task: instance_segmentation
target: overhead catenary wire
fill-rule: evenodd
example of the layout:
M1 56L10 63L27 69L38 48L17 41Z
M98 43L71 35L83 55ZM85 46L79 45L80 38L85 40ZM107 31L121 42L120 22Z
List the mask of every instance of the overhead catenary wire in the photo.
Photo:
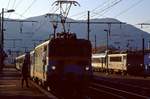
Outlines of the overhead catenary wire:
M99 5L95 8L90 11L92 12L98 9L107 3L108 3L109 0L106 1Z
M21 4L23 0L19 0L19 3L18 1L14 8L15 9L17 9Z
M20 17L25 19L26 17L18 13L14 12L12 13Z
M43 21L43 19L38 22L39 24L35 29L33 32L38 32L44 25L47 21L46 19L45 21L45 17ZM55 8L54 6L50 6L52 7L49 12L51 12L51 14L55 14L59 9L58 7ZM47 16L46 14L45 16ZM48 0L48 1L49 1L50 0ZM48 12L48 14L49 14L49 13Z
M91 12L100 12L104 10L112 5L117 2L121 0L115 0L111 1L111 4L109 4L109 0L108 1L108 2L102 4L101 6L94 10L91 10Z
M107 14L105 13L109 12L109 10L106 10L100 13L94 12L91 13L95 15L91 16L92 17L94 18L94 16L101 17L99 16L103 17L107 17L103 14Z
M12 7L13 9L15 7L16 1L17 0L14 0Z
M123 0L115 0L111 1L111 3L109 6L108 4L110 0L108 0L104 2L98 6L91 10L90 11L92 15L89 17L100 16L104 16L104 14L108 12L110 8L111 8L116 5ZM71 17L75 16L73 17L80 16L76 18L78 19L83 18L83 19L87 17L87 11L83 11L85 12L81 12L70 16Z
M9 0L7 6L6 10L7 9L9 9L10 1L11 0ZM8 19L11 14L10 12L8 15ZM15 5L13 4L17 1L15 0L16 1L12 4ZM7 24L6 22L5 24ZM11 7L11 9L12 9L12 8Z
M21 15L24 15L33 5L37 0L33 0L29 6L27 8Z
M21 4L23 0L19 0L17 3L15 0L13 7L14 10L16 10ZM21 17L22 19L22 17L25 18L24 16L15 12L12 13L15 14ZM15 5L15 3L16 3L16 4ZM9 17L10 17L10 16L9 15Z
M76 17L77 21L78 20L82 18L83 19L87 17L87 10L85 11L83 11L79 13L77 13L73 15L72 15L68 17Z
M71 17L76 17L76 19L79 19L87 16L87 10L85 11L83 11L70 16ZM96 7L89 12L92 12L96 10L101 7L108 2L108 0L104 2ZM78 17L77 18L77 16L78 16Z
M16 0L14 0L11 10L12 8L13 10L16 3ZM9 13L8 18L10 17L12 13Z
M44 17L44 20L40 20L39 24L40 25L36 27L38 28L35 28L34 32L38 32L44 25L47 21L47 19L46 21Z
M9 8L10 0L9 0L6 8L7 10Z
M144 0L140 0L136 2L129 7L118 14L113 18L116 18L124 14L135 7L142 3ZM141 28L143 28L143 25L141 25ZM135 26L137 25L136 23Z
M56 7L55 9L53 8L53 10L52 11L50 11L52 14L55 14L59 10L59 7ZM52 12L53 11L53 12Z
M29 5L29 7L20 15L23 16L30 9L34 2L37 0L33 0L33 2ZM83 15L80 13L80 14L78 14L78 16L80 15L80 17L86 17L86 13L87 13L87 11L85 11L85 13L83 13ZM15 8L16 8L17 6L20 6L18 4L21 3L22 0L20 0L16 5ZM97 10L99 8L100 5L93 9L93 10ZM108 0L106 2L102 3L101 5L103 5L106 4ZM74 16L77 16L77 15L74 15ZM49 1L49 0L48 1ZM15 1L14 1L15 2ZM81 15L82 15L82 16Z
M87 11L88 10L84 11L71 15L70 16L70 17L79 16L80 16L86 13L87 15Z
M113 4L111 4L105 8L105 7L100 10L101 11L96 12L97 14L90 16L92 17L99 16L99 15L103 15L107 12L109 11L106 11L110 9L121 2L123 0L115 0L111 2ZM103 13L104 14L102 14L102 13Z
M133 4L129 7L118 14L113 18L116 18L122 15L127 12L133 8L137 6L145 0L140 0L138 1L137 2Z
M50 12L52 13L48 13L44 16L47 17L51 20L54 20L56 21L60 18L58 17L59 15L60 14L56 14L59 9L59 7L57 6L52 6L52 8ZM44 23L44 21L42 25L41 23L40 25L36 30L36 31L40 30L40 29ZM52 24L54 25L53 21ZM56 23L55 25L57 25ZM58 19L55 19L56 18ZM38 28L39 28L39 29L38 30Z

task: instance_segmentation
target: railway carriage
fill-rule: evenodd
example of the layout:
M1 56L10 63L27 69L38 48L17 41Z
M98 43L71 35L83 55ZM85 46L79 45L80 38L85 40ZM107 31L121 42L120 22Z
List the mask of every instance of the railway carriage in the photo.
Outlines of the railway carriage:
M115 73L113 72L117 73L115 72L119 73L128 74L126 73L133 75L143 75L145 70L144 62L144 58L142 53L122 53L124 54L118 53L120 54L108 54L108 66L107 68L106 55L102 57L102 55L100 54L93 54L92 60L96 59L99 61L95 61L95 64L93 60L92 62L92 65L95 71L95 69L96 69L100 71L105 71L106 73L106 71L110 73ZM99 60L103 60L101 59L105 59L105 63L103 64L102 64L103 62Z
M96 71L100 72L101 70L101 72L105 71L107 67L106 66L106 53L102 53L100 54L93 54L92 57L92 65L93 71Z
M46 79L47 75L46 77L46 72L44 72L46 68L47 69L48 64L49 66L48 62L48 46L50 41L47 41L37 46L34 51L34 56L35 60L34 58L34 64L32 68L33 68L31 72L32 72L34 79L40 80L39 81L40 83L44 83L45 82L47 78ZM47 53L46 55L47 61L46 59L46 64L44 65L42 61L43 57L42 55L44 50L45 47L47 49L46 52Z

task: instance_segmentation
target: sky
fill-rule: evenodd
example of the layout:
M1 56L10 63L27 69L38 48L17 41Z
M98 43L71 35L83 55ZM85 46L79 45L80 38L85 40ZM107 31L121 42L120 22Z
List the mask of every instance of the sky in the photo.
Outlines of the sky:
M150 8L149 3L150 5L150 0L75 0L81 5L79 6L72 6L71 11L70 9L69 17L70 17L74 19L87 19L87 11L90 11L90 18L115 18L123 22L134 25L139 28L141 27L135 24L142 23L150 23ZM5 8L5 10L10 9L15 9L15 12L9 13L5 13L5 17L9 18L18 19L23 19L35 16L43 15L47 13L53 13L56 11L57 7L53 5L52 7L52 4L57 0L0 0L0 9ZM144 26L142 29L146 31L150 32L150 26Z

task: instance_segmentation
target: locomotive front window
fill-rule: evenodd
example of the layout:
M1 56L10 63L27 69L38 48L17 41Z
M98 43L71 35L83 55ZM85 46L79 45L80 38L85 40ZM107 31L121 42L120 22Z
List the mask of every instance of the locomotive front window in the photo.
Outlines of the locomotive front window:
M80 56L83 57L81 56L86 57L90 57L91 55L91 46L89 46L89 43L85 43L74 41L76 42L70 41L68 41L66 42L63 41L56 44L55 42L55 45L50 45L50 52L49 50L50 55L54 56L67 57L78 56L76 57Z

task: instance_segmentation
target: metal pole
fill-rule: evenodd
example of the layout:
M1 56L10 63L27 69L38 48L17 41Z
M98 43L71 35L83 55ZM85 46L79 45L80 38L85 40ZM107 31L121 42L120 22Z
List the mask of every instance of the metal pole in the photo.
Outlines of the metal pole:
M142 48L143 54L144 56L144 52L145 48L144 49L145 45L144 42L145 44L145 39L143 37L142 42Z
M97 50L97 44L96 33L95 35L95 54Z
M87 27L88 25L87 29L88 35L87 33L87 38L89 41L90 33L90 11L88 11L88 16Z
M2 8L2 13L1 26L2 27L1 30L1 39L2 49L5 49L3 48L4 46L4 8Z
M145 50L144 46L145 48L145 39L143 37L142 42L142 48L143 60L143 67L144 65L144 60Z
M109 29L107 32L107 40L106 53L106 60L107 70L107 74L108 72L108 41Z
M103 30L107 33L107 37L106 40L107 38L106 43L106 73L108 73L108 39L109 31L111 30Z

